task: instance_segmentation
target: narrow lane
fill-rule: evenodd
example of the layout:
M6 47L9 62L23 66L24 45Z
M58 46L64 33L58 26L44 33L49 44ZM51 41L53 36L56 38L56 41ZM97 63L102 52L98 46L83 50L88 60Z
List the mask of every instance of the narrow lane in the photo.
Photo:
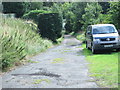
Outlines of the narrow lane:
M66 35L64 40L61 45L55 47L50 49L47 51L31 58L32 61L34 61L34 63L31 63L27 64L8 73L2 77L2 87L5 88L98 88L98 87L95 82L91 82L93 81L93 78L89 77L88 67L88 63L85 59L81 52L82 50L81 46L81 42L76 39L75 38L68 35Z

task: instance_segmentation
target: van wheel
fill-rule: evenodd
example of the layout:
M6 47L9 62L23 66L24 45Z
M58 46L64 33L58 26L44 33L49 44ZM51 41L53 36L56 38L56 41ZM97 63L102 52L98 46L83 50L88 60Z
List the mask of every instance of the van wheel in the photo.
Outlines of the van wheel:
M93 44L91 49L93 54L95 54L96 53L96 49L95 51Z
M120 48L116 49L117 53L118 52L120 51Z
M88 50L87 40L86 42L86 47Z
M86 48L89 49L90 49L88 46L87 40L86 42Z

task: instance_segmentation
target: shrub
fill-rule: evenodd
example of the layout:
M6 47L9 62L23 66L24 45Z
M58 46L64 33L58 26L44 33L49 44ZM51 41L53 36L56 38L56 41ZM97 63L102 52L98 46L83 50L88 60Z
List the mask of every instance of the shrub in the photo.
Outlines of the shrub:
M86 39L85 38L85 32L80 32L82 33L78 33L76 36L77 39L81 41L83 42L81 43L85 43Z
M56 42L56 39L60 38L62 35L61 31L62 33L62 19L59 15L58 13L45 13L43 14L39 14L38 25L39 30L42 37L47 38L53 41L54 42Z

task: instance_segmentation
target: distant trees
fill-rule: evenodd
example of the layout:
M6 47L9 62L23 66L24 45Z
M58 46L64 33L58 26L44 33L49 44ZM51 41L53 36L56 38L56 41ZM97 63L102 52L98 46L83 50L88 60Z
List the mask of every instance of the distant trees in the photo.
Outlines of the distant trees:
M84 13L84 9L86 6L86 2L79 2L75 3L65 3L62 5L63 15L63 16L66 20L66 27L65 25L67 32L72 32L72 31L76 33L76 32L80 31L83 24L82 23L82 16L85 12Z
M85 14L82 15L83 23L83 27L81 28L86 29L87 26L93 24L97 24L101 23L101 19L100 16L102 11L102 7L97 3L95 2L91 2L93 3L87 3L87 5L85 9Z
M81 28L83 25L83 20L82 15L85 14L85 8L87 4L86 2L78 2L76 3L77 2L73 3L73 7L72 10L75 15L76 15L75 26L74 32L76 33L82 30L82 28Z
M75 2L73 3L65 3L62 5L63 11L63 16L66 20L66 31L68 32L72 32L72 31L76 33L79 31L84 30L86 30L86 28L88 25L95 24L99 24L110 23L114 24L117 28L120 28L120 2L103 2L105 3L101 2L88 2L90 3L83 2L79 2L75 3Z
M85 30L87 26L91 24L104 23L113 23L118 28L120 28L120 2L15 2L7 3L9 2L4 2L3 5L4 5L4 9L3 12L6 13L16 13L16 17L21 17L31 13L32 11L30 10L38 10L51 11L55 13L59 13L59 16L63 19L65 19L66 23L65 28L67 33L74 32L76 33L82 30ZM36 16L37 12L36 12L34 16Z
M108 2L98 2L102 8L102 14L108 14L106 13L110 10L108 10L110 7L110 3Z
M76 17L74 13L70 11L66 13L66 23L65 27L66 29L66 33L70 33L74 31L75 29L75 25Z

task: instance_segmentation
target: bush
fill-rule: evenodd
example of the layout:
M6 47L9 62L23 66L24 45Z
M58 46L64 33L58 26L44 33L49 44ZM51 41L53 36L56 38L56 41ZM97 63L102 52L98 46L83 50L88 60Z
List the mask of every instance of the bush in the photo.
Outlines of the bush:
M76 17L74 13L69 11L69 12L66 13L66 22L65 27L66 33L70 33L74 31L75 31L75 29Z
M79 33L75 35L78 40L82 41L82 43L85 43L86 39L85 38L85 32L80 32L82 33Z
M37 34L36 30L37 32L36 27L29 25L31 24L26 23L22 20L16 19L2 19L0 20L5 22L1 22L0 27L0 34L1 32L0 39L0 47L2 47L2 49L0 53L0 59L1 63L0 64L0 68L3 70L11 66L12 66L16 65L14 64L19 62L27 56L29 55L33 55L35 54L43 51L50 47L52 44L52 42L48 40L42 39L38 33Z
M36 22L37 24L38 20L38 15L41 13L51 13L51 11L39 10L31 10L31 11L23 15L23 18L26 19L30 19Z
M39 18L38 21L39 19L38 26L39 30L42 37L47 38L53 41L54 42L56 42L56 39L60 38L62 35L61 31L62 33L62 19L59 15L58 13L45 13L43 14L39 14Z

